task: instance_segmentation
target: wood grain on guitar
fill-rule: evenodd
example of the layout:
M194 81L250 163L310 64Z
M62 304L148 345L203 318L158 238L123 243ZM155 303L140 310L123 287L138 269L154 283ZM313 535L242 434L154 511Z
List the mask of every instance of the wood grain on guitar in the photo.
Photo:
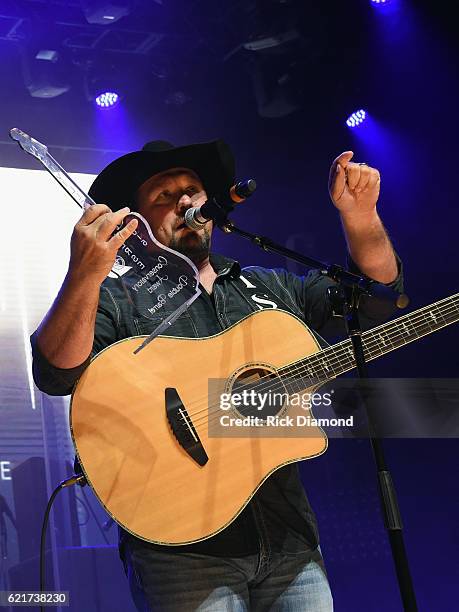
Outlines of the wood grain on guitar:
M145 350L133 355L144 337L129 338L111 345L96 356L75 387L71 405L71 431L78 456L88 482L109 514L128 531L143 539L160 544L179 545L203 540L221 531L236 518L266 478L282 465L321 455L327 448L327 437L320 427L309 427L306 436L265 436L254 426L252 435L242 437L209 435L211 422L220 410L215 397L209 397L209 379L222 380L222 390L233 390L234 385L257 385L279 380L288 391L306 392L316 390L327 381L355 367L350 340L321 350L309 329L295 316L280 310L264 310L252 314L218 335L199 339L158 336ZM367 359L373 359L459 320L459 293L364 333L362 338ZM288 405L288 414L305 414L304 407ZM181 420L185 430L182 437L175 427ZM166 402L166 389L169 396L169 415ZM285 413L285 406L278 405L279 412Z

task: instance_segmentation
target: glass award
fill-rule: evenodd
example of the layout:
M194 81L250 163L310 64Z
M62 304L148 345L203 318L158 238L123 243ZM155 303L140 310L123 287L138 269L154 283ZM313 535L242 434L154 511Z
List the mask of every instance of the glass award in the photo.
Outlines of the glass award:
M147 221L139 213L133 212L124 217L123 226L136 217L138 221L138 227L119 249L116 261L109 274L110 278L119 278L129 300L139 315L147 319L158 321L158 325L137 351L142 348L155 337L165 331L188 307L200 294L198 270L192 261L184 255L165 246L156 240Z
M135 351L137 353L152 340L167 329L189 306L200 294L198 270L192 261L184 255L165 246L156 240L147 221L139 213L131 212L117 229L117 232L134 218L138 219L138 227L120 248L114 265L108 276L120 280L127 297L137 313L142 317L157 322L155 329ZM68 174L49 153L47 147L17 128L13 128L10 132L10 137L17 141L23 150L37 158L79 206L85 209L94 204L94 200L79 187Z

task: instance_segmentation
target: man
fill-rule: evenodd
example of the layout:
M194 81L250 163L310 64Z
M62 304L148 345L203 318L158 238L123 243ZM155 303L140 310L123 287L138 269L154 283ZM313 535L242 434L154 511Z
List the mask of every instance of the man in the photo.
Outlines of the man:
M177 336L201 337L217 333L262 307L282 308L304 319L314 330L339 329L341 324L332 316L325 290L333 283L314 272L303 278L284 271L252 267L242 271L234 260L210 254L212 223L195 232L183 224L186 209L203 204L208 194L225 193L234 180L234 162L231 152L222 141L176 148L164 142L151 142L141 151L118 158L97 177L89 194L99 203L86 211L76 226L72 237L69 270L58 297L32 338L35 380L41 389L52 394L68 394L93 355L120 338L150 333L159 322L139 318L121 289L119 279L106 278L114 263L118 249L137 227L135 219L118 232L117 227L130 211L122 206L127 202L148 221L156 238L162 243L189 256L198 268L203 293L173 325L171 333ZM139 539L120 529L120 550L137 610L190 611L292 610L321 612L332 611L332 600L318 543L316 521L302 488L296 463L273 472L238 517L219 534L201 542L179 547L160 546ZM332 201L340 212L352 265L368 276L401 290L400 265L376 211L380 185L379 173L365 164L351 163L352 151L341 154L331 166L329 188ZM374 325L389 313L377 312L374 304L368 303L360 315L366 327Z

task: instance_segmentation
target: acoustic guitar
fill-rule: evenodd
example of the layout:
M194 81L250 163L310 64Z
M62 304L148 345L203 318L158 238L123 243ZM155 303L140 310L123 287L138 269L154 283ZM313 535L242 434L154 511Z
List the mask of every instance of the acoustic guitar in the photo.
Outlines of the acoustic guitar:
M235 405L223 409L219 400L222 392L275 389L305 397L328 381L356 367L349 339L321 350L313 334L302 321L287 312L274 309L255 312L219 334L201 339L158 336L145 349L133 355L145 337L131 337L109 346L94 358L77 383L71 399L71 431L77 454L88 483L108 513L125 529L140 538L155 543L173 545L193 543L211 537L229 525L245 507L261 484L276 470L290 463L319 456L327 449L327 437L321 428L313 425L304 428L304 435L290 434L292 428L284 426L279 435L268 435L272 430L265 426L238 427L239 433L222 431L221 418L245 419L244 409ZM363 333L362 337L366 358L372 360L459 320L459 293ZM313 416L309 408L284 402L272 407L273 417Z

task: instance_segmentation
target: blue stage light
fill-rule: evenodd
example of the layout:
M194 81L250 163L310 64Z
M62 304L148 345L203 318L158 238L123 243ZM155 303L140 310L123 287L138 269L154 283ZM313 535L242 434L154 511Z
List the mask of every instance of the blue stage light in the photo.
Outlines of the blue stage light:
M358 126L363 123L366 117L366 111L362 109L359 110L351 114L346 121L347 126L353 128Z
M374 4L387 4L391 1L389 0L371 0L371 3Z
M115 92L105 91L107 92L100 93L95 99L96 104L99 108L104 109L113 108L119 101L119 95Z

